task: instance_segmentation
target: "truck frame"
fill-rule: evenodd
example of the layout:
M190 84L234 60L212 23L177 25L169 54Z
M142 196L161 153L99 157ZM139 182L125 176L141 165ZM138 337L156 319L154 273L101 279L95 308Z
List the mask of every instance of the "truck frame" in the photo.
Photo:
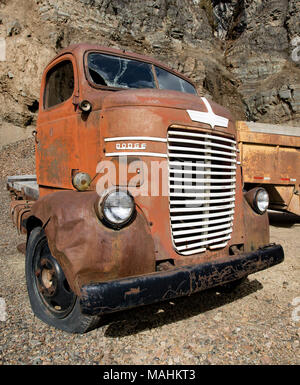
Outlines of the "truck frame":
M82 333L94 328L101 315L190 294L213 287L235 287L248 275L283 262L284 254L281 245L270 244L267 210L268 196L264 188L258 187L245 192L243 186L235 122L228 110L198 94L192 82L181 74L146 56L89 44L78 44L65 49L48 64L42 78L37 128L34 133L36 150L36 175L9 177L7 185L12 197L11 210L13 221L20 232L27 235L25 268L28 293L34 314L48 324L69 332Z

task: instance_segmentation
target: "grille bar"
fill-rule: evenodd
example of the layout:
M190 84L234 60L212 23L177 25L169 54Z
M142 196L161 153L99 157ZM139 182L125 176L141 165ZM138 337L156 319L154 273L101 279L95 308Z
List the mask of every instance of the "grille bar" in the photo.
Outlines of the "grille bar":
M191 241L195 240L212 238L218 236L228 234L232 232L232 228L226 230L212 233L208 234L204 234L200 235L187 237L179 238L176 239L176 242L180 242Z
M208 227L202 227L201 229L197 228L197 229L182 230L177 231L173 231L173 235L174 237L180 235L191 234L205 232L210 230L211 231L213 230L226 229L230 227L231 227L231 223L228 222L228 223L224 225L224 224L216 226Z
M178 158L197 159L201 159L209 161L210 160L220 161L232 163L236 163L236 161L235 159L231 159L220 157L213 157L202 155L197 155L185 154L184 151L186 150L182 149L183 152L181 153L173 153L169 154L169 157L172 158Z
M231 182L235 182L236 180L235 178L229 179L205 179L197 178L197 183L202 182L204 182L209 183L207 182L214 183L220 183ZM195 182L195 179L193 178L183 178L175 177L171 177L168 179L172 181L187 182Z
M171 192L170 195L171 197L175 196L176 197L217 197L234 196L235 194L235 192L217 193L181 193Z
M184 205L199 205L211 203L226 203L235 201L235 198L222 198L224 199L206 200L185 200L184 203ZM172 205L182 205L183 203L183 201L181 200L172 200Z
M198 226L198 228L202 228L200 227L203 226L218 223L222 223L226 222L224 218L221 219L197 222L183 223L172 224L172 228L174 229L179 228L193 227ZM233 216L229 216L231 217L228 217L227 221L231 221L233 220Z
M234 210L230 209L232 210L228 211L227 210L224 212L222 211L217 213L203 214L197 214L178 216L172 216L171 221L186 220L191 220L203 218L213 218L218 217L225 216L229 214L234 214Z
M176 169L172 168L171 170L170 168L170 173L178 175L180 174L199 175L209 175L228 176L234 176L236 175L235 171L225 172L215 172L199 170L198 171L188 170L184 170Z
M169 161L169 165L174 166L179 166L185 168L191 167L200 168L208 168L208 166L201 162L194 163L190 162L185 162ZM214 169L227 169L236 170L236 166L232 165L226 165L220 164L222 165L216 164L214 165Z
M232 146L217 143L201 141L201 140L188 139L176 138L171 138L170 137L169 142L180 143L188 143L202 145L207 145L208 142L211 145L209 146L225 149L232 149L236 150L236 147L230 147Z
M185 256L206 251L208 248L213 249L225 247L231 237L234 213L235 201L237 153L236 141L218 134L209 134L205 132L198 132L192 129L172 128L168 132L169 189L170 219L173 241L176 250Z
M220 151L208 149L202 149L186 147L174 146L169 146L169 150L177 150L189 152L198 152L196 153L202 152L206 153L219 154L228 156L232 157L236 157L236 154L229 154L229 153L224 151ZM207 143L206 145L208 145Z
M232 188L234 187L222 186L217 186L213 185L209 186L205 185L195 186L197 185L191 185L175 184L174 182L173 187L174 189L179 190L177 189L194 190L227 190ZM228 186L234 186L236 185L232 184Z
M231 139L219 136L212 135L198 132L196 133L191 131L185 130L187 131L179 131L172 129L174 130L169 130L168 134L171 135L177 135L181 136L198 137L202 139L212 139L217 141L226 142L236 145L236 141ZM169 142L171 138L169 136L168 140Z
M228 236L219 238L210 240L206 240L201 242L193 243L183 246L179 246L176 248L180 251L181 250L186 250L191 249L194 247L204 246L212 244L216 242L225 241L223 240L228 240L232 237L230 235Z
M234 203L229 205L216 206L212 206L206 207L208 206L202 207L192 207L186 208L188 207L182 208L171 208L170 211L171 213L190 212L190 211L197 212L206 211L221 210L235 207Z

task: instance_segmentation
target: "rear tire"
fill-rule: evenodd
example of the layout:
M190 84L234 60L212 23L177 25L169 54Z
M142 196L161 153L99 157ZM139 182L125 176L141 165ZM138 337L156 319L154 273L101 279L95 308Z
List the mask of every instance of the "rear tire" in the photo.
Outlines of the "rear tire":
M73 293L69 286L62 269L55 258L51 254L48 244L46 235L41 227L36 227L31 232L27 243L25 269L27 288L30 301L33 312L36 316L44 322L54 327L70 333L84 333L93 329L99 324L100 316L88 316L81 313L79 298Z

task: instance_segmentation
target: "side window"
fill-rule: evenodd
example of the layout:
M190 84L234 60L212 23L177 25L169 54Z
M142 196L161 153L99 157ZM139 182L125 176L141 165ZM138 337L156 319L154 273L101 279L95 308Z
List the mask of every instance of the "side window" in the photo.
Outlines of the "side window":
M71 97L73 93L74 87L74 75L73 66L71 61L67 60L60 63L48 71L46 79L46 85L44 97L44 107L49 108L57 105L65 101Z
M197 95L197 93L195 89L192 84L189 83L183 79L161 68L157 67L155 67L155 68L160 89L173 90L188 93Z

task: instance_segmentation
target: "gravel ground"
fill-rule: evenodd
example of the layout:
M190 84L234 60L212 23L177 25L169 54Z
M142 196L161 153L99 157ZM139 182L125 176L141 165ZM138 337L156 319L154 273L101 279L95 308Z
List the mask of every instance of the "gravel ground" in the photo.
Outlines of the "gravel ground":
M34 364L38 365L57 364L211 364L300 364L300 229L300 220L285 214L270 214L271 224L271 241L283 244L285 252L285 262L264 271L252 275L232 294L221 294L213 290L159 304L128 311L105 317L98 328L84 335L71 335L48 326L35 317L31 310L26 290L24 271L24 256L16 251L16 246L24 240L24 236L18 236L9 216L9 195L6 189L4 175L34 172L32 139L10 146L0 153L0 243L0 295L6 302L7 320L0 322L0 364Z
M17 142L4 146L0 151L0 179L9 175L31 174L35 174L35 154L34 139L30 138L22 141Z

